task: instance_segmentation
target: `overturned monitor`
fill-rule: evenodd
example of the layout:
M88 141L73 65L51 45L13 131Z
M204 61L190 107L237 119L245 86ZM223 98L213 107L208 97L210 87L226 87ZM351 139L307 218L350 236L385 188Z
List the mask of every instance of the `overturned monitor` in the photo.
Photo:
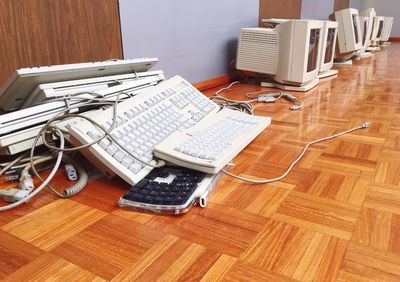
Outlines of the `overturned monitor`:
M320 60L319 73L318 77L321 78L334 75L339 72L336 70L332 70L333 63L335 51L336 38L337 38L338 23L333 21L324 21L324 25L322 37L321 50L320 49L321 56Z
M361 49L362 45L362 40L360 22L358 11L357 9L348 8L338 11L331 15L331 19L335 20L339 23L338 31L338 35L336 53L335 59L343 61L348 59L355 55L357 51Z
M245 28L241 29L238 47L236 65L237 69L271 75L274 81L280 84L264 84L264 86L271 86L296 91L306 91L318 84L318 80L317 76L319 71L320 47L322 37L323 21L291 20L279 24L274 28Z

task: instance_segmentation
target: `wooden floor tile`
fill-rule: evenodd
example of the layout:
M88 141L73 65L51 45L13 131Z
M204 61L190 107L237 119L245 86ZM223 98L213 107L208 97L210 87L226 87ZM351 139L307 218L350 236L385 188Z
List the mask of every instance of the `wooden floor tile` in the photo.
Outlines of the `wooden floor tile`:
M68 262L49 253L46 253L36 259L31 263L21 268L7 277L4 281L51 281L106 281L87 271L83 270L77 266Z
M42 250L4 231L0 230L0 281L6 277L25 265L31 262L38 257L45 253Z
M146 225L166 233L170 233L183 239L197 243L217 252L224 253L233 256L239 256L245 250L252 240L262 228L267 219L264 217L249 213L236 209L209 203L206 209L194 209L193 212L181 217L159 217L149 221Z
M248 264L241 262L235 264L223 278L222 281L261 281L268 281L285 282L296 281L296 280L277 274L262 270L253 265Z
M19 208L0 214L0 278L11 281L42 280L84 281L91 280L124 281L381 281L400 281L400 144L400 44L393 43L370 58L354 61L351 68L338 68L339 75L321 80L318 86L305 93L295 92L291 94L304 101L304 109L296 111L289 110L290 102L282 98L275 103L259 103L255 105L255 114L272 117L271 125L264 131L232 161L228 171L245 177L259 179L275 178L283 174L308 142L358 126L367 121L371 122L370 128L358 130L331 140L313 144L285 179L269 184L249 184L225 175L221 176L210 197L206 209L195 205L186 213L179 216L152 214L118 208L117 201L131 186L118 179L108 180L99 175L87 161L82 162L91 175L89 184L81 193L67 200L59 200L47 188ZM236 84L222 95L235 100L245 99L244 93L259 91L267 92L276 90L262 88L253 83ZM55 186L64 187L71 185L60 170L54 179ZM223 86L205 91L210 96Z
M344 259L341 276L346 275L348 272L356 277L371 279L374 281L400 281L400 256L389 253L372 248L367 247L352 243L351 242Z
M368 208L363 208L352 237L352 242L359 245L374 248L394 254L400 255L400 243L399 239L400 231L400 214L394 214L384 210Z
M376 184L370 186L365 201L364 206L366 207L379 209L398 214L400 214L400 204L399 206L400 198L400 186L396 185L374 185Z
M348 240L350 239L356 221L359 213L359 209L351 205L318 197L294 191L286 199L279 208L273 217L276 220L306 228L329 235Z
M78 233L82 230L94 223L106 215L102 212L70 200L58 200L22 217L0 228L14 235L44 250L48 250L53 248L57 245Z
M121 272L127 265L137 262L145 252L164 237L164 234L144 226L114 215L110 215L103 218L71 238L65 241L52 250L52 253L89 271L107 280L111 279Z
M256 266L261 269L303 281L320 280L323 276L326 281L334 281L340 269L341 262L346 249L347 242L341 239L311 231L277 221L271 220L259 234L248 249L240 258L248 263Z

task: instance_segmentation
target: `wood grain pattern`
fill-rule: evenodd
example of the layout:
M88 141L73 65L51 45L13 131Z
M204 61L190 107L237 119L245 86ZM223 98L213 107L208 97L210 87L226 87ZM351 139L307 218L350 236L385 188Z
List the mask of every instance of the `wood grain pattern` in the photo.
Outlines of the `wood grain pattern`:
M118 4L118 0L85 0L81 1L69 0L18 0L12 1L0 0L0 37L2 41L0 48L0 85L3 85L8 78L17 68L94 61L122 58L122 48Z
M282 0L278 1L270 0L259 0L259 26L262 27L262 22L261 24L262 19L276 18L295 19L300 19L301 13L301 6L302 0Z
M232 172L257 178L276 177L282 173L309 140L327 136L371 120L371 127L326 142L313 145L289 175L281 181L269 184L251 185L223 175L220 179L205 209L194 207L186 214L178 216L167 216L135 212L117 208L116 201L130 187L119 179L108 180L94 176L82 193L68 200L60 200L46 190L20 208L0 214L0 280L22 281L27 277L38 280L185 281L400 281L400 128L400 44L394 43L368 59L355 61L352 68L340 68L338 78L322 80L318 87L306 93L292 93L306 102L302 111L288 111L288 101L280 100L274 104L257 104L254 109L258 114L272 117L272 124L233 161ZM244 93L263 90L255 84L237 84L222 94L233 99L244 99ZM57 186L66 186L67 182L61 172L55 179ZM209 95L217 90L211 89L205 92Z
M194 83L193 84L198 90L202 91L207 90L211 88L217 87L223 85L224 85L232 81L232 77L228 75L224 75L224 76L217 77L209 79L208 80Z
M350 1L348 0L335 0L334 3L333 12L348 8L349 8Z

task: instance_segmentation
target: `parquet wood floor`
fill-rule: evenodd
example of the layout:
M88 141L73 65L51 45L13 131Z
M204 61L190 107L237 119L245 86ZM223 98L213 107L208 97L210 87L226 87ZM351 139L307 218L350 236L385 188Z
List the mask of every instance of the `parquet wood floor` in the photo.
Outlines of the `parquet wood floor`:
M400 43L394 43L373 57L355 62L352 68L339 68L339 77L321 81L318 87L306 93L294 94L305 101L305 108L300 111L288 111L288 102L281 100L275 104L258 104L255 113L272 117L272 125L236 158L233 172L256 177L271 177L279 175L293 160L307 141L347 129L368 121L373 122L371 127L330 141L313 145L287 178L275 183L264 185L252 185L224 176L220 180L206 209L195 207L183 216L163 216L138 213L119 209L116 205L117 198L129 187L120 180L109 181L99 177L92 178L87 188L80 195L68 200L57 199L49 191L44 191L24 206L0 215L0 281L50 280L175 281L369 281L400 281ZM261 90L257 85L237 85L223 95L243 100L243 93ZM60 174L55 180L60 185L65 184L64 176Z

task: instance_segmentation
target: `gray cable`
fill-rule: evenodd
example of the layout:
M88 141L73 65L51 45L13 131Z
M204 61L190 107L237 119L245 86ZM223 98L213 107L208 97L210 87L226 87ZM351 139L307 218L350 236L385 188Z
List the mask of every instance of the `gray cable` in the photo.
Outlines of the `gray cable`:
M366 122L361 125L357 127L326 137L311 141L305 145L305 146L298 157L294 160L285 172L280 176L275 178L269 179L253 179L239 176L229 172L226 170L222 169L221 171L226 174L230 176L241 180L244 181L255 184L264 184L278 181L284 178L289 174L292 169L304 155L306 151L311 145L338 137L345 134L361 129L370 127L370 122Z

